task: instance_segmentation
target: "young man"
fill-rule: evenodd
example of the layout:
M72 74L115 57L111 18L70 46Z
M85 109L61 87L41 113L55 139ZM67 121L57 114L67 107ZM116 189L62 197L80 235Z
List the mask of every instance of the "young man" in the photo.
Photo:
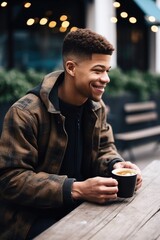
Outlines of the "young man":
M101 99L104 91L110 80L108 74L111 67L110 61L113 50L113 46L103 37L87 29L78 29L77 31L68 33L64 40L62 53L63 57L64 71L59 71L51 73L45 77L41 84L19 100L12 106L6 115L3 128L0 145L0 239L31 239L59 219L83 200L100 204L104 204L106 201L116 199L118 190L117 181L111 178L111 172L112 168L127 167L137 169L139 173L137 181L136 189L140 188L142 181L141 173L137 166L129 162L125 162L117 152L115 145L111 127L106 120L106 107Z

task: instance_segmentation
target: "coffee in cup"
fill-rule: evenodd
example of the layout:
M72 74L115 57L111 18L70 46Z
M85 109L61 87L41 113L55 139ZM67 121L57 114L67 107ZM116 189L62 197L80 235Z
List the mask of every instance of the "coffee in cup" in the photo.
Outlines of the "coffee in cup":
M136 170L128 168L121 168L117 169L114 169L112 172L112 177L118 181L118 191L117 196L123 198L125 198L132 197L134 193L136 184L137 176L137 174Z

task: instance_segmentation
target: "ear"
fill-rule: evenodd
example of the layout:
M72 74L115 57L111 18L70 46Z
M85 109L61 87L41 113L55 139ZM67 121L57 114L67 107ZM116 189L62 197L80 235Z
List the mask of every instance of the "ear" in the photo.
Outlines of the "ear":
M66 64L65 68L68 73L72 76L74 76L75 70L75 63L73 61L69 60L65 62L67 63Z

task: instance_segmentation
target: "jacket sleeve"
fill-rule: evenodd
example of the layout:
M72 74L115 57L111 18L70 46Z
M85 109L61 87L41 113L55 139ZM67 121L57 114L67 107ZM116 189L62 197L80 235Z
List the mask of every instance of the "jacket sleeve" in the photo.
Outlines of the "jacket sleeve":
M5 116L3 130L0 142L0 194L1 198L23 205L40 208L52 208L62 206L64 197L63 194L63 187L64 183L67 179L67 176L61 176L54 174L50 174L46 172L37 172L36 168L38 164L38 149L35 130L32 116L25 110L19 109L15 107L12 107Z
M103 101L101 101L102 106L99 117L100 121L99 143L98 149L97 160L96 160L93 168L94 168L96 172L95 175L107 176L107 177L111 175L111 172L115 163L118 162L124 161L124 160L120 154L119 154L115 145L114 137L113 132L111 125L107 122L107 114L105 105Z

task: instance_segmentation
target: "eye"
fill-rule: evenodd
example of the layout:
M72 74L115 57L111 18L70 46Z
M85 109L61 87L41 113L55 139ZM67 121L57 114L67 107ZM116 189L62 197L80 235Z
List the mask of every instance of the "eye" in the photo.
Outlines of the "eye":
M94 69L95 73L97 73L98 74L103 72L103 70L101 69Z

